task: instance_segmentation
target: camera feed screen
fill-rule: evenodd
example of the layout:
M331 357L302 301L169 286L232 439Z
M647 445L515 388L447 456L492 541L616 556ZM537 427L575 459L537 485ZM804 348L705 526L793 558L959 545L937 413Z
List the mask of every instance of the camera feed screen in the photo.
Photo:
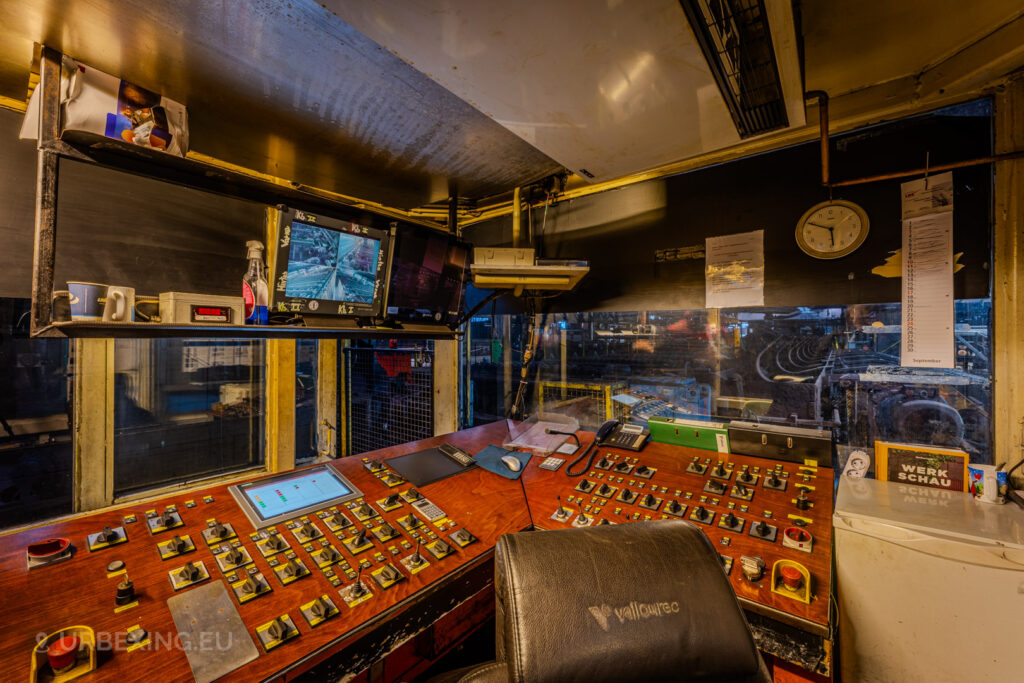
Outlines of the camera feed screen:
M380 250L379 240L366 236L346 233L293 221L290 242L285 295L292 297L359 303L372 303Z
M418 319L440 320L457 314L461 309L468 252L464 246L451 243L446 237L420 235L413 232L401 236L392 266L391 295L388 308L388 314Z

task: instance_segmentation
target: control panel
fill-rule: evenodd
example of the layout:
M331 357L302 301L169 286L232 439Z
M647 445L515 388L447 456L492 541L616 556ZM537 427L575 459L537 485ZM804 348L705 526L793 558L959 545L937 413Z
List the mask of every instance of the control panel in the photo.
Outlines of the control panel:
M487 585L493 573L487 562L499 535L529 528L530 520L520 484L475 468L417 490L386 464L390 452L377 452L373 458L348 458L278 476L262 476L230 487L221 486L82 516L62 523L0 537L0 584L8 626L0 637L0 650L11 678L41 680L89 674L88 680L132 680L149 674L163 680L258 680L292 669L315 653L319 658L360 648L370 633L408 634L410 626L389 626L389 620L407 618L414 628L425 628L432 620L414 615L417 604L443 615ZM459 443L474 453L492 440L484 432ZM442 604L438 596L449 582L461 592ZM469 590L469 577L479 575L479 587ZM511 503L498 509L489 502L495 498Z
M641 453L602 446L592 468L577 478L531 465L524 474L525 489L536 526L553 529L676 518L696 524L713 542L734 590L748 609L822 635L828 634L831 567L832 469L809 462L803 465L651 442Z

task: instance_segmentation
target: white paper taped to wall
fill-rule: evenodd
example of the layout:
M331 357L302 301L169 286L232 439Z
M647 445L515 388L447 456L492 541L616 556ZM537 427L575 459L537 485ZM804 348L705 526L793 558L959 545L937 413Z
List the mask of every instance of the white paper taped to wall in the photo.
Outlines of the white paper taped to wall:
M706 308L764 306L764 230L756 230L749 232L717 237L706 238Z
M943 212L903 220L902 277L902 314L901 365L907 367L953 368L954 362L953 240L953 212Z

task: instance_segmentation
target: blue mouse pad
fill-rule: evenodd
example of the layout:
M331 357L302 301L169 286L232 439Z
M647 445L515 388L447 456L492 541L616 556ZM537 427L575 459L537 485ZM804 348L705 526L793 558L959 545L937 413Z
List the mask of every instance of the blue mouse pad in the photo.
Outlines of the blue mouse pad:
M474 458L478 465L484 469L509 479L518 479L525 469L526 465L532 456L532 452L510 451L491 444L475 455ZM500 459L506 455L511 455L520 461L520 468L518 472L512 472Z

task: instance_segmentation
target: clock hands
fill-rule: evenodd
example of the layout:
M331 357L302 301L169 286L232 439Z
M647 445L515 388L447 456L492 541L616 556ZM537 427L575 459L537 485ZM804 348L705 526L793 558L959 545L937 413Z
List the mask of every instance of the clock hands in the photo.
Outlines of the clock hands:
M821 225L808 221L808 225L822 229L828 230L830 233L830 240L832 245L835 246L834 235L834 227L830 227Z

